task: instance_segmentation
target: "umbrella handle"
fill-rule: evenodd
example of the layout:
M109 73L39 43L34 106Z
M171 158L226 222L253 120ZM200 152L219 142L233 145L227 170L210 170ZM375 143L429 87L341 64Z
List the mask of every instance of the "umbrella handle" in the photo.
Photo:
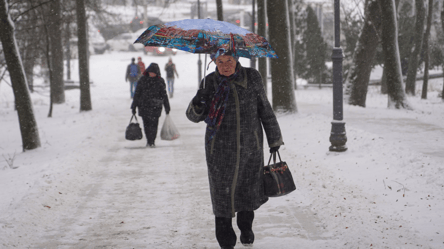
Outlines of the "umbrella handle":
M206 67L207 61L207 53L205 53L205 57L204 70L204 78L203 85L203 89L205 89L206 74L207 66Z

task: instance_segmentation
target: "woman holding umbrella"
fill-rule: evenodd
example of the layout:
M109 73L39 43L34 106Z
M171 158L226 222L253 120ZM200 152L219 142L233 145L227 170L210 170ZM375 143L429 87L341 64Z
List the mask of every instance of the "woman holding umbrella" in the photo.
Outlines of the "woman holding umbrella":
M237 238L232 226L232 218L237 216L237 225L241 231L240 240L242 244L251 244L255 241L252 226L255 211L269 199L264 195L263 174L263 129L264 129L271 152L275 152L284 144L278 122L264 91L261 76L257 70L241 66L234 50L228 50L221 48L211 56L217 67L214 72L206 76L195 96L189 105L186 114L190 121L195 122L205 121L207 125L205 137L205 149L213 211L215 217L216 237L221 248L234 248Z

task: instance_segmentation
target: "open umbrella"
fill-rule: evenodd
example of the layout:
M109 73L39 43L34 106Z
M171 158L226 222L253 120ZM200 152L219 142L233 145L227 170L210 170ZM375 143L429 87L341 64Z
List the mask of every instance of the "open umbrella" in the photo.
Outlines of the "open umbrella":
M236 52L237 56L246 58L261 57L277 58L276 53L265 38L228 22L212 20L213 19L187 19L179 21L175 21L164 24L153 25L143 32L140 36L134 43L141 43L146 46L151 46L175 48L181 50L193 53L214 53L219 48L227 48Z

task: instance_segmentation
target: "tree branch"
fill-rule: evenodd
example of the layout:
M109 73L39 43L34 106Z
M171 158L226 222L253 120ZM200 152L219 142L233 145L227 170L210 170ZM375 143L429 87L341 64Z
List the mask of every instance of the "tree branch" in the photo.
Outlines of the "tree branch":
M21 16L39 7L49 3L53 1L54 0L49 0L45 2L43 2L41 3L35 6L34 6L27 10L21 13L16 17L13 20L15 23L17 19Z

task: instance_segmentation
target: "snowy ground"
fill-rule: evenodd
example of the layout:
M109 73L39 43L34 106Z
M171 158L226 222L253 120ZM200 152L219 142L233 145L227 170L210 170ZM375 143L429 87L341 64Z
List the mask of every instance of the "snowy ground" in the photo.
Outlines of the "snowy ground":
M155 149L145 148L145 140L132 142L124 139L124 132L131 115L128 83L124 81L125 69L131 57L142 56L145 63L156 62L163 68L168 57L150 57L135 53L108 53L91 57L91 70L93 111L79 113L79 89L66 91L66 103L54 106L53 118L48 118L48 90L40 88L32 96L42 144L41 148L21 153L21 141L11 88L3 82L0 86L0 153L3 157L0 161L0 248L218 248L214 233L214 219L212 215L203 145L204 125L191 123L185 116L185 110L197 87L197 55L180 53L174 57L180 77L176 82L176 93L170 101L172 107L171 116L181 134L180 139L171 142L157 139ZM257 211L254 226L256 237L254 248L444 248L444 179L444 104L437 96L442 87L443 78L430 81L429 100L420 100L420 93L408 99L416 110L411 111L387 109L387 97L379 94L375 86L369 90L366 108L344 105L348 151L341 153L328 152L332 113L332 88L299 88L296 92L298 114L278 116L283 133L285 145L281 149L281 156L290 165L298 190L285 197L271 199ZM78 67L75 61L72 68L75 73ZM248 61L242 59L243 66L249 66Z

